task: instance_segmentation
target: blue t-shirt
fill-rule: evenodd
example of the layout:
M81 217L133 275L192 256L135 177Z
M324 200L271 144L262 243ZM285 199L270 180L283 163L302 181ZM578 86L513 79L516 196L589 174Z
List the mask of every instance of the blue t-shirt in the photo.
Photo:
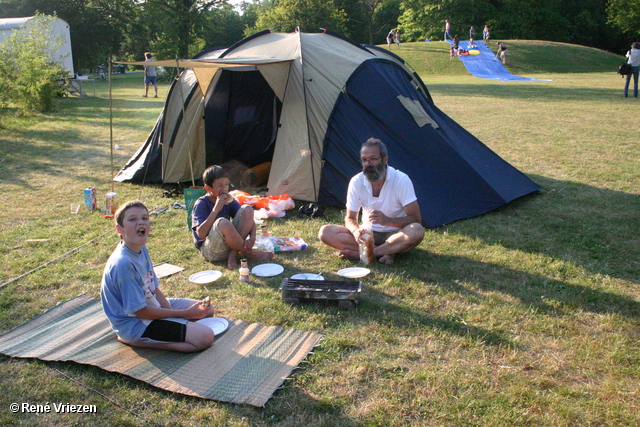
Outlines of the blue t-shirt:
M128 342L138 341L151 321L141 319L134 314L146 306L153 306L160 307L155 295L159 282L153 268L152 262L146 246L143 246L141 252L137 254L127 248L121 242L109 258L104 270L101 287L101 300L104 311L113 329L120 338Z
M192 212L192 231L195 246L199 249L204 241L204 239L200 239L196 232L196 228L207 219L209 215L212 211L215 205L208 195L204 195L195 202ZM234 199L230 204L224 206L215 219L223 217L229 219L234 218L241 206L238 201Z

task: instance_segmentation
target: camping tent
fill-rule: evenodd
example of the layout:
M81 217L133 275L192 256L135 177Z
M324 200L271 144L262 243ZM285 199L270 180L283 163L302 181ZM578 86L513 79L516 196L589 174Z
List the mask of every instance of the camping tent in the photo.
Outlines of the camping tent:
M360 144L372 136L382 139L389 148L389 164L408 174L414 183L424 223L430 227L485 213L521 196L538 190L539 186L502 159L435 106L425 85L416 74L411 72L402 59L384 49L360 45L334 33L275 33L267 30L242 40L229 48L204 52L192 60L176 61L158 61L155 65L177 65L185 69L171 87L163 110L149 138L114 179L118 181L176 183L198 179L207 165L238 161L250 168L270 160L271 167L267 185L269 194L288 194L295 199L344 206L348 180L361 170L359 152Z
M50 52L52 61L60 62L65 70L67 70L70 76L74 76L74 70L72 56L69 26L67 22L61 19L54 17L52 21L52 36L60 38L61 45L56 52ZM24 17L22 18L10 18L0 19L0 43L10 36L14 30L21 28L30 20L36 17ZM52 39L52 44L55 42Z

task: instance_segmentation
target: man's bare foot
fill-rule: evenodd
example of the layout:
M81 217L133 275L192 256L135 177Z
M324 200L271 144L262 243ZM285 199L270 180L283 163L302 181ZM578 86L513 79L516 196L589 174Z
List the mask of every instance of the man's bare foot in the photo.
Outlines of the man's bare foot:
M390 265L394 263L394 255L388 254L387 255L383 255L383 256L379 258L378 262L385 264Z
M343 249L345 250L340 250L337 254L338 257L344 259L358 259L360 258L359 253L360 252L348 249Z

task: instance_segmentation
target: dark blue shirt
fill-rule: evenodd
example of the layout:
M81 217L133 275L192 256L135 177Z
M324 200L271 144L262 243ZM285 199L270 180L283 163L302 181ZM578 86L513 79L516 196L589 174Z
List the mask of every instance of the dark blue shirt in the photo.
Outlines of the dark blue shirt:
M199 238L196 232L196 228L206 220L216 204L211 200L208 194L199 198L195 203L192 212L192 231L195 246L199 249L204 241L205 240ZM230 204L224 206L215 219L223 217L229 219L234 218L241 206L238 201L234 199Z

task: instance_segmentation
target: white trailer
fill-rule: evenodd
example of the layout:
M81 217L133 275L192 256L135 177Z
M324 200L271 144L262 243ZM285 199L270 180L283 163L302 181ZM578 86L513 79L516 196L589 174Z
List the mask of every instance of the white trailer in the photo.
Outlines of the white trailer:
M61 35L63 43L56 52L51 52L51 57L53 61L60 61L63 66L68 72L70 76L74 76L74 72L69 25L67 22L59 18L53 18L53 36ZM36 17L24 17L22 18L10 18L0 19L0 43L10 36L13 31L22 27L30 20Z

